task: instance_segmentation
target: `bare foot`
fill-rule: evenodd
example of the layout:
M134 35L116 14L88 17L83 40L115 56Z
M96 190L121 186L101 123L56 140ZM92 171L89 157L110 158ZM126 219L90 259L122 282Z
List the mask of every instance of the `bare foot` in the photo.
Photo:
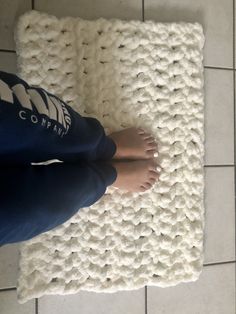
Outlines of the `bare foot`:
M110 161L111 165L115 166L117 173L117 177L115 182L110 186L113 186L125 190L135 192L144 192L152 187L159 177L159 174L155 168L159 167L156 161L152 159L148 160L128 161L127 162L115 161Z
M114 159L149 159L154 157L154 153L157 153L157 144L151 134L147 132L140 128L131 127L133 128L129 128L116 132L114 132L108 135L115 143L117 147L116 154L111 158Z

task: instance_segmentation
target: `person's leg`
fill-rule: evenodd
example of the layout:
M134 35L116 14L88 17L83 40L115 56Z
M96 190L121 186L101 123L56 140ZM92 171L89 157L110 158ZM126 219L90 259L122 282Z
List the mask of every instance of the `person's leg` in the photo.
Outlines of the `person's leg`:
M41 88L34 87L29 85L23 80L13 74L0 71L0 163L10 164L14 163L27 164L31 162L40 162L53 159L57 159L67 162L73 162L79 160L88 160L90 161L111 159L115 153L117 148L115 142L105 134L103 126L97 119L88 117L83 117L67 104L54 95Z
M48 165L26 166L6 166L0 168L1 174L0 205L0 245L24 241L32 238L39 234L50 230L63 223L73 216L80 208L90 206L103 196L106 190L107 186L111 185L117 179L117 173L114 167L104 161L92 162L82 161L78 164L60 163L56 163Z

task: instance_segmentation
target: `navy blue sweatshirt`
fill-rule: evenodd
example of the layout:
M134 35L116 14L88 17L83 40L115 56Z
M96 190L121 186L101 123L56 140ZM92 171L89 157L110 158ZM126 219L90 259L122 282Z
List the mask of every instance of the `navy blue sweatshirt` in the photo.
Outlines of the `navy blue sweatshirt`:
M15 75L0 71L0 163L10 163L14 162L24 163L44 161L54 159L58 159L64 161L76 161L80 159L90 160L109 159L114 155L116 148L115 144L110 138L105 135L104 128L96 118L84 118L72 108L56 96L46 91L42 88L29 86L26 82Z
M31 86L15 75L0 71L0 170L1 174L0 191L0 245L23 241L54 228L63 223L75 214L81 207L90 206L103 196L107 187L115 181L117 174L115 168L105 161L112 158L116 150L116 144L106 136L103 128L99 121L94 118L83 117L64 102L56 96L41 88ZM48 165L32 165L36 163L58 158L61 162Z

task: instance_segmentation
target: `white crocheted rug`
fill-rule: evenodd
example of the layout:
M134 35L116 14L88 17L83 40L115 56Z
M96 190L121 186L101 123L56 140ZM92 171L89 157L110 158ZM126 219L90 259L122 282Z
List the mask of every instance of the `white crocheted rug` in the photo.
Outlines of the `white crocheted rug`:
M72 294L82 290L101 292L111 292L138 289L147 285L165 287L198 280L203 266L204 212L204 128L203 57L204 36L202 26L197 23L156 23L150 20L145 22L133 20L129 21L100 18L92 21L69 17L61 19L35 11L30 11L20 17L15 32L19 75L33 85L39 85L62 98L84 116L96 117L105 127L106 134L132 126L142 127L152 133L159 145L158 161L163 169L158 182L144 193L125 192L109 186L104 196L90 207L80 209L77 214L61 226L27 241L21 243L17 295L19 303L47 294Z

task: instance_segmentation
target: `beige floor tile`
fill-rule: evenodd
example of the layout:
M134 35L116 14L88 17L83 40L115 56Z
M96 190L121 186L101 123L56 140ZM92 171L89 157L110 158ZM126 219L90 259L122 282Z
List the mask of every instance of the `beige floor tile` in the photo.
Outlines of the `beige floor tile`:
M234 282L235 274L235 263L231 263L229 264L217 265L204 267L199 279L195 282L181 284L174 287L163 288L157 287L148 287L147 300L148 309L147 310L148 314L159 314L163 313L170 314L188 314L192 313L197 314L235 314L235 286Z
M0 49L4 49L15 50L15 45L13 35L13 30L17 21L18 17L28 10L31 10L31 0L0 0Z
M145 287L137 290L131 291L124 291L113 293L101 293L89 292L83 291L73 295L57 296L44 296L39 299L39 314L44 314L48 313L53 314L58 314L56 313L65 314L69 313L72 314L92 314L96 313L103 314L128 314L126 313L134 314L144 314L145 308Z
M233 99L233 71L227 70L205 69L205 146L205 165L230 165L234 164L234 118L233 114L234 110Z
M226 67L233 68L233 12L232 14L233 6L233 0L227 0L223 1L221 0L201 0L197 1L193 0L145 0L145 20L152 19L159 22L178 22L182 21L187 22L198 22L202 24L206 38L204 50L204 64L209 66Z
M234 16L235 20L234 27L234 40L236 44L236 4L234 0L235 5ZM235 57L236 55L236 45L235 43L234 52ZM234 57L234 68L236 68L236 61Z
M16 53L6 52L1 52L0 50L0 70L16 74L17 72L16 57Z
M24 304L19 304L17 300L17 297L16 290L11 290L13 291L1 291L0 294L0 314L35 314L35 299L31 300ZM51 313L49 312L47 313L43 313L46 314Z
M204 264L211 263L229 261L235 260L235 210L234 187L234 167L205 167L205 222L204 245Z
M86 19L96 19L101 17L106 18L119 18L124 20L133 18L135 19L142 20L142 1L132 0L127 1L123 0L74 0L49 0L35 0L35 9L37 10L46 12L50 14L53 14L59 17L64 16L77 16Z
M1 247L0 248L0 289L5 288L7 288L16 287L18 272L19 252L19 245L20 244L17 243L13 244L8 244Z

